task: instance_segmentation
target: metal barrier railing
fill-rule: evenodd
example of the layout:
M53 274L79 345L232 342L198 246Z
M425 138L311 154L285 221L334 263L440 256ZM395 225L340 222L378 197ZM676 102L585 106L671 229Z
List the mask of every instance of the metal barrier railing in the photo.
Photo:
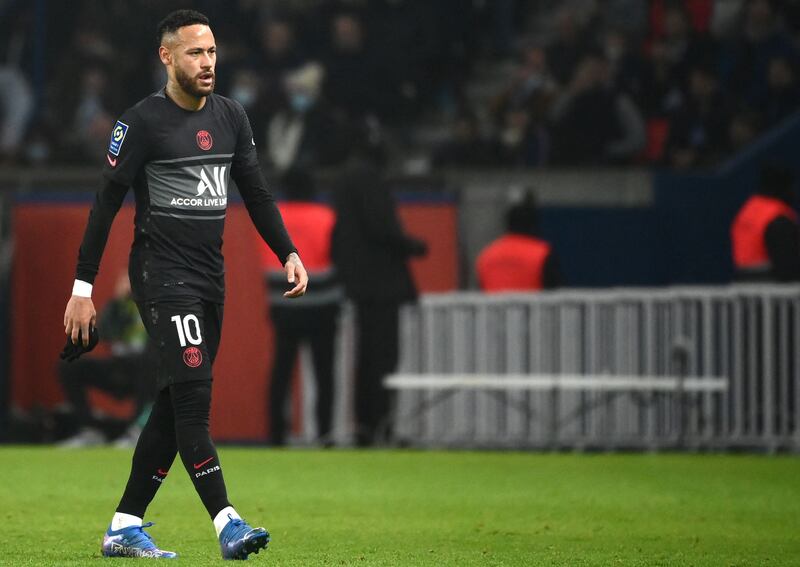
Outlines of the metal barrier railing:
M594 388L491 391L458 388L445 392L431 388L398 391L395 435L422 444L507 447L644 448L760 448L768 450L800 449L800 389L797 384L800 367L800 286L736 286L711 288L619 289L497 295L462 293L424 296L418 305L407 308L402 317L400 374L420 377L450 375L571 375L595 380L599 377L698 377L727 379L727 390L689 391L677 386L674 391L640 388L627 390Z

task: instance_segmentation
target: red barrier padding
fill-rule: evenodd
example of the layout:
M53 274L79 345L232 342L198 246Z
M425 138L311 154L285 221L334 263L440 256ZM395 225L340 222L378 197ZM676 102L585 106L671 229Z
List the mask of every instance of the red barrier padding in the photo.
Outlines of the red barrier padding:
M17 204L13 214L15 246L12 280L11 346L12 350L11 389L13 406L24 410L37 406L51 408L64 399L57 378L58 355L64 343L63 314L72 286L78 249L88 215L89 204L48 204ZM266 299L261 272L257 261L256 232L243 205L230 205L225 232L226 281L227 293L222 341L214 372L215 380L212 413L212 434L219 440L263 440L267 432L266 418L268 371L272 358L272 331L266 317ZM409 232L426 240L430 246L429 256L412 262L412 270L421 291L444 291L456 289L458 280L455 206L451 204L426 204L401 205L401 218ZM93 295L98 312L112 295L116 275L126 268L133 232L133 207L124 206L116 219L110 235ZM103 396L92 396L111 414L124 413L127 406L103 401Z

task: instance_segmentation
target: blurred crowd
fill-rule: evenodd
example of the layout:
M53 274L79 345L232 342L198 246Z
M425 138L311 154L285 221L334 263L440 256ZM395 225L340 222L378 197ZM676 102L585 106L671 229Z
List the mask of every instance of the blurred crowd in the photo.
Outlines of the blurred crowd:
M719 163L800 108L800 0L289 0L183 1L167 0L43 2L0 0L0 162L94 164L106 147L111 127L121 111L164 84L163 67L156 56L155 26L168 11L189 5L209 15L218 45L217 92L238 100L248 111L265 165L279 172L295 167L332 167L342 162L355 142L370 146L394 164L419 167L517 167L652 164L681 168L707 167Z

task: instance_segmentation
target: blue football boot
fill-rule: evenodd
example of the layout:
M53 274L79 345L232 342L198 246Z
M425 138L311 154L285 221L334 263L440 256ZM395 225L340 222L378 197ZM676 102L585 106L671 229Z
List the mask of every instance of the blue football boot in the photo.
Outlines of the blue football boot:
M270 540L270 535L263 527L253 528L243 520L231 518L229 514L229 521L222 530L219 537L221 550L223 559L230 559L243 560L247 559L249 554L254 553L258 554L261 549L266 548Z
M132 526L113 531L110 526L104 537L101 550L103 556L110 557L168 558L177 558L176 552L162 550L157 547L148 533L143 529L154 525L150 522L140 526Z

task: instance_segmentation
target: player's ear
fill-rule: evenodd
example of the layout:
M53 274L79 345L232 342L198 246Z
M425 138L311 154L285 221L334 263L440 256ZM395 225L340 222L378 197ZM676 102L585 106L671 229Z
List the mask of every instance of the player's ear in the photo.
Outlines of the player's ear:
M166 46L162 45L159 48L159 55L161 62L165 65L170 65L172 61L172 57L170 51Z

